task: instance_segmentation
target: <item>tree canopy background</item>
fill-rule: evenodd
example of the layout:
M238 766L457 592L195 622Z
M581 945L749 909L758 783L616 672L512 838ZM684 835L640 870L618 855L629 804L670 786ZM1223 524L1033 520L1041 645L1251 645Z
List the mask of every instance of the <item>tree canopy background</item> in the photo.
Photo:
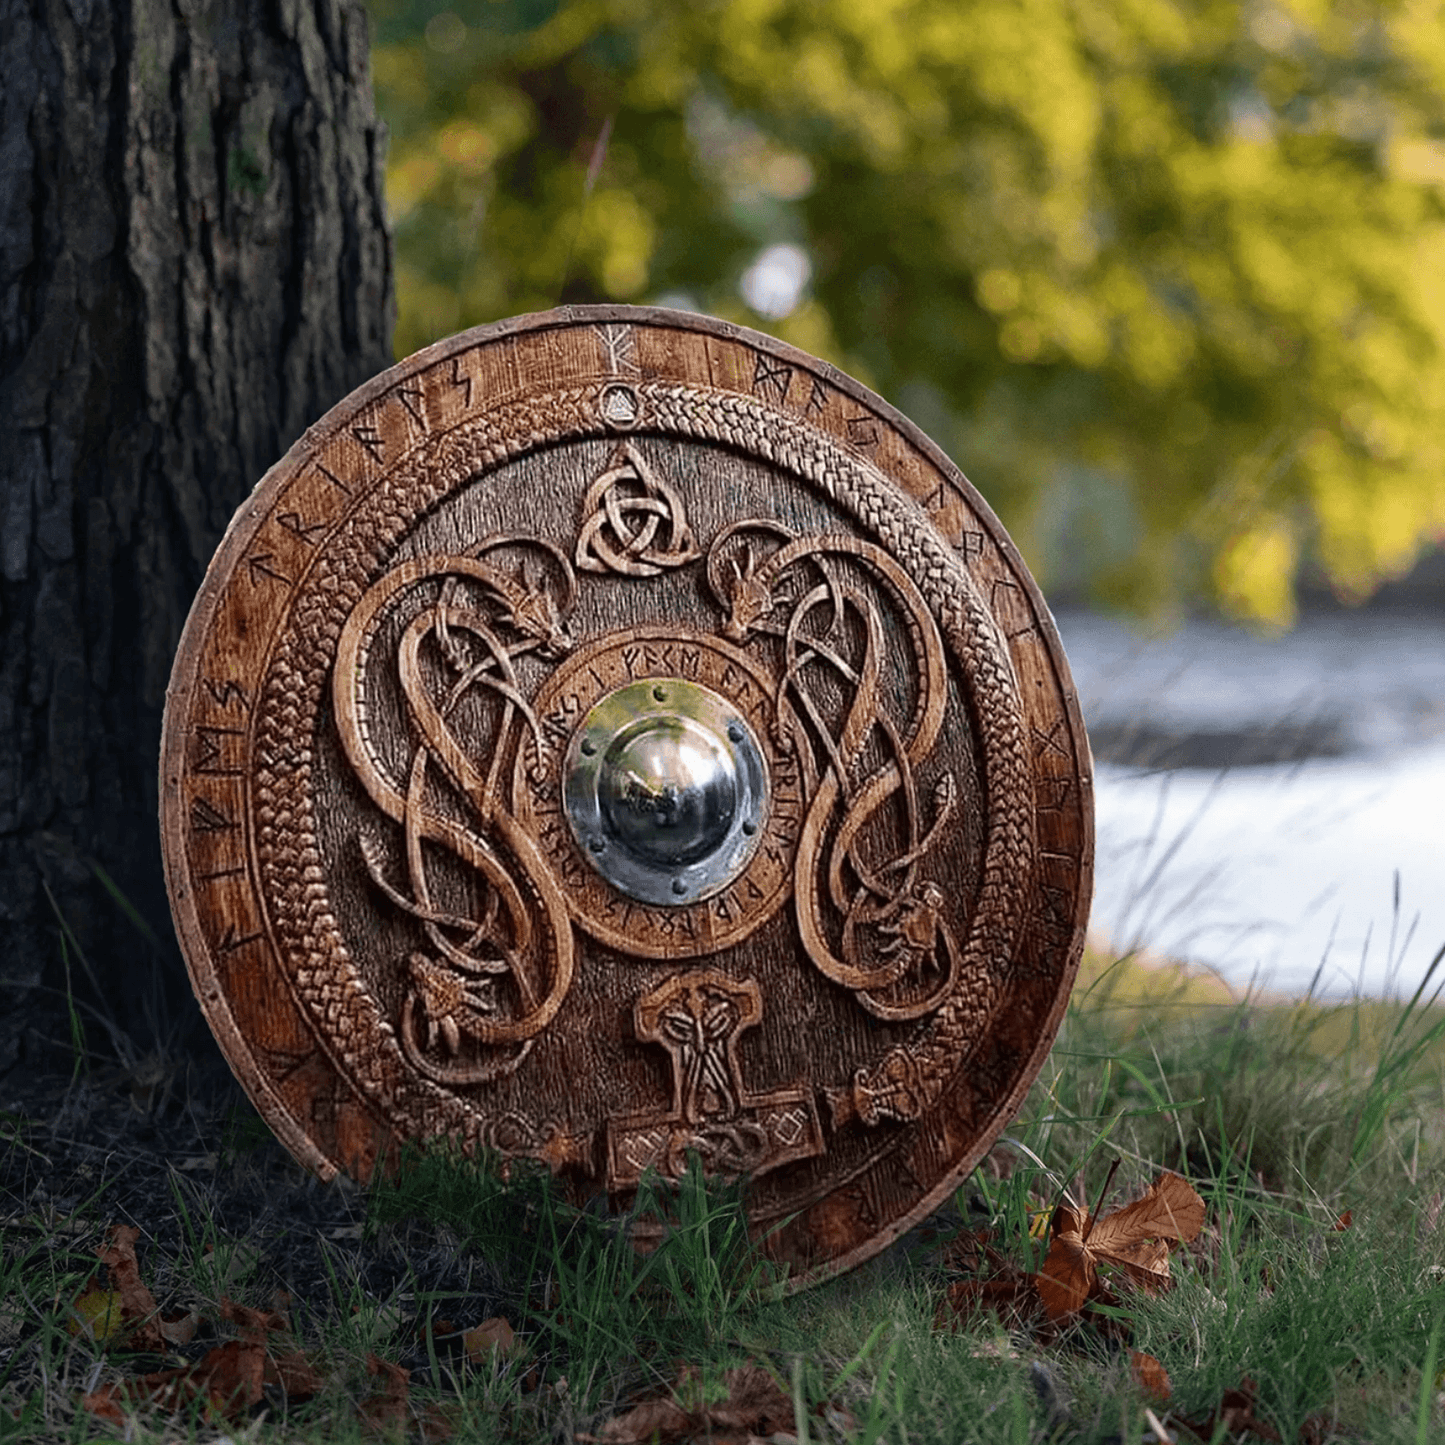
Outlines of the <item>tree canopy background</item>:
M682 304L757 326L839 364L893 401L945 447L995 507L1045 585L1152 614L1208 599L1237 616L1288 622L1302 573L1321 569L1342 597L1362 598L1445 532L1445 7L1435 0L496 0L369 0L377 107L392 131L386 190L397 242L398 355L469 325L575 300Z

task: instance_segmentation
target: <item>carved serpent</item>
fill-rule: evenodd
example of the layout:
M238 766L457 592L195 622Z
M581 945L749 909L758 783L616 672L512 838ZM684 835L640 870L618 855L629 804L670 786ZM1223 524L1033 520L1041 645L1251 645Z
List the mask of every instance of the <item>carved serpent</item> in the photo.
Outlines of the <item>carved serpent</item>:
M736 393L713 397L694 388L656 383L637 387L649 406L648 424L664 431L737 446L761 454L816 485L845 508L908 565L966 679L982 736L989 819L978 906L960 962L958 984L918 1040L891 1048L875 1066L855 1072L850 1106L866 1122L915 1118L933 1104L986 1027L999 998L1033 878L1034 854L1032 788L1019 695L1004 641L964 567L930 527L920 527L917 507L863 463L788 415Z
M918 1018L936 1008L952 988L959 956L946 923L937 922L951 963L939 988L912 1003L888 1003L872 993L898 981L909 963L909 952L897 946L890 961L868 968L858 964L857 929L899 916L929 839L919 838L919 811L914 768L930 756L939 736L947 706L947 671L937 627L916 585L891 555L872 543L844 533L796 538L777 526L741 522L720 531L709 552L708 581L730 611L724 633L738 643L759 628L783 635L786 665L777 700L780 731L790 736L808 775L811 800L795 868L795 903L800 936L813 962L831 980L856 992L863 1007L895 1022ZM880 703L882 661L887 643L877 606L865 591L844 581L825 559L852 559L873 573L898 602L913 655L914 707L901 735ZM864 864L855 847L859 836L891 795L902 791L909 834L902 854L876 872ZM821 660L854 689L837 739L820 715L803 679L806 667ZM783 534L791 539L754 569L734 571L731 586L719 562L733 537L751 529ZM844 918L841 960L824 937L818 895L819 860L833 812L846 792L846 804L827 861L828 894ZM802 562L821 571L825 580L796 602L786 625L764 622L777 606L775 586L790 569ZM894 758L856 787L852 772L874 727L882 730ZM865 640L859 665L851 665L829 641L850 608L862 621ZM819 777L792 701L805 713L829 763ZM806 618L829 603L833 613L827 637L803 631ZM860 880L859 891L850 894L843 876L845 862ZM931 835L952 807L949 789ZM879 873L900 872L897 883L885 883Z
M436 951L466 973L511 973L522 1005L519 1018L497 1022L460 1010L465 999L459 982L420 955L410 959L413 982L444 1016L448 1042L455 1048L461 1031L484 1045L523 1044L523 1050L509 1059L458 1069L438 1069L413 1046L406 1049L411 1063L441 1083L483 1083L517 1067L535 1035L552 1020L566 995L573 976L573 940L566 906L536 846L507 810L497 808L497 773L517 712L539 736L536 720L519 690L510 659L536 647L558 648L566 641L555 620L534 608L529 613L514 581L480 556L508 539L499 539L476 547L472 556L428 556L405 562L382 577L349 613L339 639L331 693L338 732L349 762L378 808L403 827L414 902L398 897L373 864L372 874L398 905L419 916ZM420 737L404 794L378 765L369 737L366 684L373 641L390 608L410 589L433 578L444 582L441 598L410 621L398 648L398 673L413 725ZM472 926L475 921L443 918L432 906L421 849L423 840L442 844L485 878L491 889L488 916L476 923L467 948L456 948L439 925ZM426 807L427 771L432 760L470 802L484 830L493 828L519 865L538 903L553 963L551 985L543 998L533 975L533 913L509 869L486 838ZM469 686L484 684L502 698L502 713L492 743L492 765L484 776L452 732L447 715ZM483 661L463 670L441 709L434 703L423 680L419 654L424 637L436 633L444 648L456 646L450 629L474 633L485 645ZM510 603L509 620L523 632L523 640L509 647L495 636L488 618L449 603L458 578L470 578ZM402 1015L404 1048L414 1035L414 993L408 991ZM503 955L497 962L479 958L469 950L484 941ZM498 928L498 904L506 922Z

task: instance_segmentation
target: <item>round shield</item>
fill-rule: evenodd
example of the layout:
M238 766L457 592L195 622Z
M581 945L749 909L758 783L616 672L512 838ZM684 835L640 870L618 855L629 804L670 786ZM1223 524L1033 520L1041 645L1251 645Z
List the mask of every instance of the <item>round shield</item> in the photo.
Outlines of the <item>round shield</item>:
M574 1198L604 1192L623 1205L646 1175L675 1178L695 1157L710 1174L745 1180L749 1227L798 1283L862 1262L939 1204L976 1163L1019 1106L1055 1036L1082 948L1092 870L1091 756L1051 615L1007 534L963 474L901 414L831 366L744 327L654 308L567 308L468 331L409 357L338 404L268 473L232 521L188 619L168 692L161 766L162 832L171 902L195 990L222 1050L259 1111L296 1157L323 1177L392 1166L402 1141L444 1138L545 1161Z

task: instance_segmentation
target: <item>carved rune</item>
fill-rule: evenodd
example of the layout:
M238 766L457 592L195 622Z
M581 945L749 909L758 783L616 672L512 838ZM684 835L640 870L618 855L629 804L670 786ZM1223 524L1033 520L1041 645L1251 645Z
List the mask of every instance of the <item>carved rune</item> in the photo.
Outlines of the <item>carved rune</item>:
M636 351L636 334L633 326L620 324L602 324L595 328L608 374L613 376L624 375L637 376L640 372Z
M610 571L633 577L646 577L690 563L699 557L680 493L657 475L635 446L624 442L615 449L604 471L593 481L584 498L582 524L574 556L579 569L591 572Z

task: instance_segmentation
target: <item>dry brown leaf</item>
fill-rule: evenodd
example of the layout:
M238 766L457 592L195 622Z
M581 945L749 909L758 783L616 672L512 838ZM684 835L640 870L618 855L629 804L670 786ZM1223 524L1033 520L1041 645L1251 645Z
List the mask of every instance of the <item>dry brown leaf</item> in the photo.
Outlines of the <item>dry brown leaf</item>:
M234 1419L264 1398L263 1383L265 1363L265 1348L260 1344L239 1340L228 1342L210 1351L189 1373L197 1387L204 1389L212 1410Z
M382 1376L382 1384L379 1390L358 1404L358 1413L364 1424L372 1429L388 1434L404 1432L407 1424L409 1370L369 1353L367 1360L368 1374Z
M134 1379L111 1383L81 1398L82 1405L92 1413L113 1423L123 1423L121 1404L153 1404L173 1413L197 1398L203 1399L207 1420L213 1420L218 1414L234 1421L263 1398L264 1349L255 1343L232 1341L210 1350L202 1359L188 1366L154 1372Z
M512 1353L515 1347L515 1332L509 1321L503 1317L490 1317L471 1329L464 1331L462 1336L465 1352L468 1358L475 1362L484 1362L490 1359L494 1352L504 1357Z
M119 1225L110 1228L105 1244L97 1250L97 1256L108 1271L111 1288L101 1288L93 1275L72 1303L68 1328L71 1334L88 1333L99 1345L123 1344L132 1349L164 1353L168 1345L185 1345L193 1339L199 1322L199 1311L184 1311L162 1318L153 1295L141 1280L135 1254L139 1230L133 1226Z
M1166 1404L1172 1392L1172 1385L1168 1373L1157 1358L1146 1352L1130 1350L1130 1370L1132 1378L1143 1394L1153 1403Z
M1093 1220L1068 1206L1059 1206L1053 1214L1053 1239L1035 1285L1051 1320L1060 1321L1075 1314L1102 1290L1097 1268L1101 1263L1121 1267L1133 1281L1151 1292L1166 1288L1170 1282L1168 1241L1192 1241L1204 1223L1204 1203L1189 1183L1176 1173L1162 1173L1138 1201Z
M118 1426L124 1426L125 1418L120 1402L125 1397L121 1385L114 1383L107 1383L96 1390L82 1395L80 1401L82 1407L98 1418Z
M604 1445L644 1445L654 1439L665 1442L681 1439L693 1430L693 1416L672 1400L662 1398L643 1401L622 1415L608 1419L594 1436L578 1432L577 1440Z
M300 1349L292 1349L268 1354L265 1364L264 1383L278 1386L290 1400L297 1401L315 1396L323 1388L324 1380L310 1356Z
M157 1317L154 1323L162 1338L171 1345L187 1345L193 1340L200 1321L199 1309L193 1309L187 1312L182 1312L170 1317Z
M1064 1319L1081 1310L1090 1297L1097 1283L1097 1271L1083 1239L1083 1224L1076 1210L1060 1205L1054 1212L1052 1223L1054 1234L1042 1268L1035 1281L1037 1290L1049 1319L1056 1321Z
M796 1420L791 1400L766 1369L753 1364L725 1371L722 1382L726 1392L721 1400L705 1401L702 1377L693 1366L683 1366L671 1397L646 1400L604 1423L596 1435L578 1434L576 1439L598 1445L644 1445L655 1438L662 1442L705 1437L717 1445L744 1445L748 1440L784 1435L796 1436Z
M238 1304L223 1296L220 1302L220 1316L236 1323L241 1341L262 1347L265 1353L263 1382L280 1387L290 1399L300 1400L317 1394L325 1382L308 1355L288 1341L277 1341L271 1337L276 1334L289 1334L290 1326L289 1312L290 1296L279 1289L273 1296L273 1310L265 1311Z
M251 1343L265 1344L272 1332L289 1332L289 1319L279 1311L265 1311L242 1305L223 1295L218 1305L221 1317L236 1324L241 1340Z
M698 1412L708 1429L738 1430L765 1436L780 1432L795 1433L796 1423L792 1400L780 1387L768 1371L755 1365L747 1365L724 1372L727 1395L722 1399L702 1406ZM683 1370L678 1389L681 1399L701 1390L701 1379L690 1367Z
M1039 1301L1034 1276L1021 1270L992 1245L990 1230L960 1232L948 1247L943 1260L946 1267L970 1276L950 1283L935 1316L934 1327L957 1329L960 1320L982 1309L993 1309L1009 1325L1021 1325L1037 1312Z
M986 1309L995 1311L1006 1326L1021 1326L1037 1312L1039 1295L1032 1277L1019 1273L1006 1278L955 1281L948 1286L944 1301L935 1315L935 1329L958 1328L960 1322L973 1314Z
M1126 1258L1146 1240L1191 1241L1203 1226L1205 1211L1203 1201L1187 1180L1176 1174L1165 1171L1139 1200L1100 1218L1090 1232L1089 1247L1099 1256Z
M284 1348L268 1359L271 1333L287 1328L286 1314L252 1309L222 1298L220 1315L237 1323L240 1338L217 1347L191 1365L151 1373L111 1385L83 1397L82 1404L93 1413L115 1423L121 1403L156 1405L173 1412L197 1398L203 1399L208 1420L218 1415L234 1419L263 1400L265 1382L279 1385L294 1399L317 1393L323 1382L309 1361L298 1349ZM120 1225L100 1254L116 1284L122 1317L155 1304L139 1279L133 1248L139 1231ZM181 1344L193 1337L197 1318L193 1313L172 1321L144 1317L129 1333L130 1342L155 1349L157 1339Z
M131 1225L113 1225L108 1232L106 1242L97 1251L97 1256L108 1270L112 1289L119 1297L121 1332L127 1344L136 1349L163 1352L167 1342L159 1327L157 1303L151 1293L141 1280L135 1253L135 1244L140 1231Z
M420 1423L420 1433L423 1441L428 1445L433 1441L442 1442L449 1440L455 1435L461 1423L463 1411L460 1401L453 1400L447 1402L431 1401L424 1406Z

